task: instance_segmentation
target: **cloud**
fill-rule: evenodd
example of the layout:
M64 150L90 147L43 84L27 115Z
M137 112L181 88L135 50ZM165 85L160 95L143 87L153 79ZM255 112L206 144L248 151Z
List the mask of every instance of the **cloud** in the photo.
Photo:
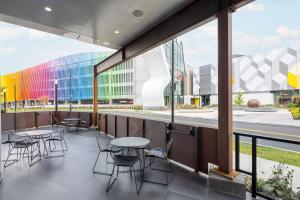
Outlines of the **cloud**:
M240 46L242 46L246 47L250 45L254 46L263 47L272 46L279 43L281 41L279 36L270 35L268 36L256 36L244 34L242 34L233 39L233 43L234 42Z
M215 25L212 25L208 26L203 27L203 29L201 31L206 34L206 36L213 38L217 38L218 31L218 27Z
M12 47L9 47L5 48L0 48L0 54L3 55L12 54L16 52L16 48Z
M11 38L19 37L21 33L18 29L14 28L12 28L0 27L0 40L13 39Z
M281 26L282 27L278 27L276 31L278 35L279 34L282 37L295 37L300 36L300 30L294 30L287 27Z
M27 31L27 35L29 39L42 39L47 38L48 40L51 36L51 39L54 35L52 34L37 30L32 29L28 29Z
M254 12L260 12L264 11L264 4L255 2L251 3L245 6L245 8L247 11Z

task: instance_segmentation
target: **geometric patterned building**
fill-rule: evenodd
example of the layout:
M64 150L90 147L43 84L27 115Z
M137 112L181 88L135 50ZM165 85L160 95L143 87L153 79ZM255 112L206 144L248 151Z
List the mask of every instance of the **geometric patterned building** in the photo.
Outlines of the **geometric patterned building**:
M289 47L283 47L285 48L276 49L271 51L265 56L261 55L249 56L237 56L233 58L233 93L236 93L240 91L245 92L268 92L272 91L285 90L300 89L300 49L296 50ZM217 94L217 77L218 73L216 67L212 65L200 66L200 88L203 86L206 90L200 90L201 95ZM202 83L201 78L206 75L208 70L211 74L210 75L210 79L205 78L211 82L209 83ZM201 73L202 66L206 70L202 77ZM210 88L206 88L209 84ZM208 66L212 69L207 69Z

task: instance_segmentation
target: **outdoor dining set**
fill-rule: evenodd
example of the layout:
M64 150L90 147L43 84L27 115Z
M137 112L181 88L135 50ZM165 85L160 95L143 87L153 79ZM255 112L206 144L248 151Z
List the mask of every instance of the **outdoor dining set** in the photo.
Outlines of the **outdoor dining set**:
M151 139L139 137L126 137L114 138L111 136L103 134L96 134L96 140L99 152L98 153L93 168L93 173L103 175L110 176L107 185L106 192L108 192L115 182L121 173L129 173L131 178L133 177L138 195L144 182L162 185L168 185L168 173L173 171L170 161L168 159L168 152L174 139L170 138L164 147L158 147L150 149L146 148L151 143ZM79 125L78 123L85 123L79 119L81 118L68 118L60 122L56 119L54 119L54 125L49 129L34 129L18 132L11 130L7 136L7 140L1 143L8 145L8 152L5 160L3 160L4 164L4 169L14 164L23 159L27 159L28 165L31 166L42 160L44 158L64 157L68 147L65 136L69 131L72 126L78 129ZM164 172L165 181L149 180L145 178L145 169L149 167L151 170ZM167 161L168 166L159 168L154 167L154 162L158 159ZM97 168L100 161L102 165L111 166L111 171L109 172ZM99 159L102 154L107 158L105 159ZM137 178L140 177L140 184L138 184Z
M96 160L94 164L93 171L96 174L98 174L110 176L110 178L107 185L106 192L108 192L117 179L120 173L130 173L131 178L133 175L137 193L138 195L144 182L162 185L168 185L168 172L172 172L172 167L170 162L167 157L170 147L173 141L172 137L167 143L166 146L162 148L160 147L150 149L146 149L150 141L149 139L140 137L122 137L114 139L109 136L106 135L96 136L96 138L99 150ZM165 182L160 182L158 181L145 179L145 169L149 167L152 170L164 172L165 176ZM101 153L106 154L105 164L112 165L112 169L111 173L96 170ZM156 159L161 159L167 161L169 166L167 169L161 168L155 168L153 165ZM140 174L141 180L138 186L137 179L137 174ZM146 164L146 158L149 158L148 164ZM127 170L123 169L127 167ZM120 167L122 168L120 171Z
M71 127L79 128L80 124L88 123L78 118L67 118L60 122L54 117L52 129L32 129L20 132L15 132L14 130L10 130L7 136L7 140L1 144L8 144L8 148L7 159L3 160L5 168L19 161L23 158L27 158L29 166L31 166L36 163L42 159L42 157L46 158L57 157L63 157L65 153L68 149L68 146L65 138L65 134L69 131Z

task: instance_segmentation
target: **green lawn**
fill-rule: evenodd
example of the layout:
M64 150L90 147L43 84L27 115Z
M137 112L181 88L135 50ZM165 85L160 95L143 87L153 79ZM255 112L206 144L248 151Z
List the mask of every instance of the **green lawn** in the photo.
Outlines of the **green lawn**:
M261 146L257 146L257 155L258 157L282 163L295 166L300 167L300 153L288 151L270 147ZM251 155L251 151L252 145L247 143L241 142L240 145L240 152L244 154Z

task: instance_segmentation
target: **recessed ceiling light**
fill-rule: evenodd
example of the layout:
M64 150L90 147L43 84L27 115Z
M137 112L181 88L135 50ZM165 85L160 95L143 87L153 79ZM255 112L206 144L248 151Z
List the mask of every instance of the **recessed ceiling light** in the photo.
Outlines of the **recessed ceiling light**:
M119 30L115 30L114 32L115 34L119 34L120 33Z
M44 9L45 11L50 12L52 11L52 8L48 6L45 6Z
M138 17L142 17L144 14L145 13L141 10L134 10L132 13L133 16Z

